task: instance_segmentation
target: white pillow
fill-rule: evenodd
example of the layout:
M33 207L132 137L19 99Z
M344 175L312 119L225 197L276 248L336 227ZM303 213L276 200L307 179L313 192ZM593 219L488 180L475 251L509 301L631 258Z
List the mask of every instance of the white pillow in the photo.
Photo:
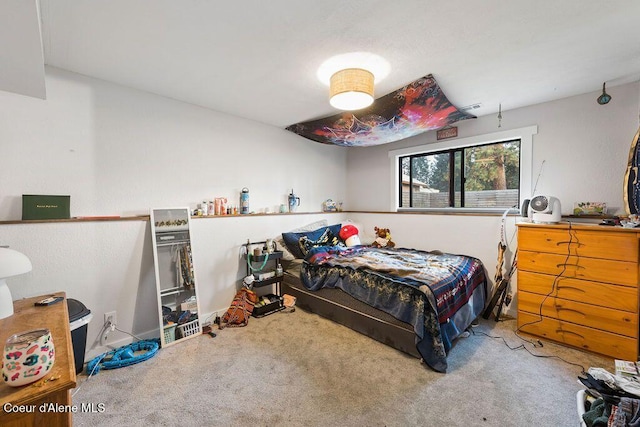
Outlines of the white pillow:
M276 250L284 252L282 259L286 261L291 261L297 258L288 250L288 249L281 234L273 239L276 243ZM323 219L303 226L289 231L287 232L302 232L313 231L318 229L322 227L327 227L329 222L325 219Z

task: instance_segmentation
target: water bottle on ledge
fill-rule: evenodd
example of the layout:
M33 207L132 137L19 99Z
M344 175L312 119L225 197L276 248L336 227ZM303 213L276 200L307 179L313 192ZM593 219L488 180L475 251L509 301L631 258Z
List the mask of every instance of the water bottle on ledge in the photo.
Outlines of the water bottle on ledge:
M241 190L240 199L240 214L248 214L250 213L249 208L249 189L245 187Z
M293 192L293 188L291 192L288 196L288 200L289 212L295 212L297 208L300 204L300 198L296 196Z

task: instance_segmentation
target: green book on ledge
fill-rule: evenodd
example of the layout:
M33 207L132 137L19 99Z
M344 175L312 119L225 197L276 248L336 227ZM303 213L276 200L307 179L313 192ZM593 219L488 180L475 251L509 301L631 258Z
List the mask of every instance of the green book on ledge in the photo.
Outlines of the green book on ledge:
M70 219L70 195L22 195L22 220L35 220L58 219Z

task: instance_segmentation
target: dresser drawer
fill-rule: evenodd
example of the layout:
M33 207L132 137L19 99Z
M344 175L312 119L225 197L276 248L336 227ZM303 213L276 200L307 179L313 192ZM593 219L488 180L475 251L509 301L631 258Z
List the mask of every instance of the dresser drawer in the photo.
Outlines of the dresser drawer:
M568 255L570 249L570 255L634 262L638 262L639 241L636 233L595 231L569 229L535 228L520 227L518 234L519 249L538 252L547 252Z
M629 360L637 360L638 354L637 339L623 336L545 317L538 322L540 316L518 311L518 326L522 332L528 333L542 337L561 343L620 359Z
M638 309L638 292L637 288L602 283L572 278L560 277L555 283L555 290L551 295L560 298L590 304L636 313ZM551 292L556 276L525 271L518 271L517 284L518 291L524 291L542 295L546 295Z
M518 309L533 314L537 315L541 312L543 316L615 333L636 338L638 333L638 322L636 314L582 303L558 298L525 292L518 292Z
M560 274L564 277L576 278L635 287L638 287L638 267L636 263L612 260L570 256L520 250L518 254L518 270L549 274L555 276Z

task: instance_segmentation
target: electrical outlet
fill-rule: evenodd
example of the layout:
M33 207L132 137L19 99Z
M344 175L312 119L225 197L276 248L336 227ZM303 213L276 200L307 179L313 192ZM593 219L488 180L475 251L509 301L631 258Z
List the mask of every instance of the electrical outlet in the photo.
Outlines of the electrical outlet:
M107 344L109 333L115 330L117 323L117 318L116 311L112 311L104 314L104 326L101 335L100 340L100 344L104 346Z
M114 331L117 325L117 316L116 311L112 311L104 314L104 322L105 326L108 325L110 326L110 331Z

